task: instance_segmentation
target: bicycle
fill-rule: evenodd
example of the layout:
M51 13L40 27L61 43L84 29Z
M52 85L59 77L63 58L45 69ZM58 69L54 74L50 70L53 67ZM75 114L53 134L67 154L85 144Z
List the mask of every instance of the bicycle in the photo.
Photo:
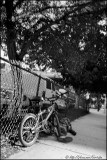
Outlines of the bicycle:
M58 113L57 111L58 107L56 103L56 99L57 100L59 96L54 97L48 98L47 97L48 102L49 100L51 104L52 105L43 107L43 99L38 99L39 105L39 110L37 114L32 113L28 113L22 120L20 124L19 131L19 138L23 146L28 147L34 144L37 140L40 132L44 132L48 134L54 134L57 138L58 140L62 138L63 139L67 134L68 125L67 127L63 122L61 123L65 125L62 125L61 127L60 122L58 117ZM72 130L71 124L70 123L71 130L71 134L76 135L76 132Z

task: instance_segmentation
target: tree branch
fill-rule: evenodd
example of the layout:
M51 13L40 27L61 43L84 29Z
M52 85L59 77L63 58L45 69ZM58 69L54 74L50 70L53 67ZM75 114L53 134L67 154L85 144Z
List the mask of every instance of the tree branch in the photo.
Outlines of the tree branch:
M79 13L81 14L76 13L77 11L79 12L80 10L88 5L92 5L93 7L93 2L88 2L86 3L86 2L79 5L76 4L75 6L71 7L73 10L70 10L68 11L63 15L59 18L58 18L55 20L47 21L47 24L43 25L40 29L36 30L32 36L31 39L26 41L26 44L23 45L21 51L20 58L22 59L24 55L25 55L28 48L31 44L33 40L37 39L41 32L45 31L45 30L55 24L57 24L62 20L64 20L65 22L66 17L70 15L73 17L74 16L78 16L84 14L88 14L86 13L90 14L95 12L94 11L92 12L93 11L88 12L90 11L86 11L83 13ZM37 25L36 23L35 26ZM40 21L39 22L40 24Z

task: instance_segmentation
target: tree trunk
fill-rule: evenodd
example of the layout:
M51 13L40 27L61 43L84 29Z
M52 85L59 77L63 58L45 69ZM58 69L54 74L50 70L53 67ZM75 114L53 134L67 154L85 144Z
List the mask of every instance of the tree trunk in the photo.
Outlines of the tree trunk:
M16 116L18 113L19 115L22 107L23 90L22 75L22 70L20 69L21 61L18 60L17 57L15 42L16 41L8 41L8 46L7 44L8 51L8 55L11 66L12 83L13 89L13 94L12 98L11 103L8 109L8 116L11 117Z
M16 64L14 65L11 64L11 68L13 87L13 94L10 106L8 108L8 116L12 116L13 118L13 112L15 116L16 114L16 113L20 112L21 108L23 95L22 76L22 72L20 68L19 68L21 63L19 57L18 53L17 55L16 42L17 37L16 30L16 25L14 21L12 20L14 9L14 1L12 0L7 0L5 1L6 13L6 24L5 22L7 30L6 29L6 34L7 38L6 36L7 51L9 59L10 62ZM15 66L18 65L19 65L19 67Z
M80 95L76 94L75 107L75 108L79 108L79 96Z
M17 115L18 113L20 116L22 106L23 96L23 89L22 76L22 72L20 68L16 66L14 66L17 65L21 66L20 65L20 62L16 61L12 62L14 63L16 65L13 65L11 65L11 69L12 81L13 89L13 93L10 106L9 107L9 114L8 112L9 117L12 117Z
M75 108L77 108L78 110L79 106L80 97L80 93L79 89L76 93L76 97L75 104Z

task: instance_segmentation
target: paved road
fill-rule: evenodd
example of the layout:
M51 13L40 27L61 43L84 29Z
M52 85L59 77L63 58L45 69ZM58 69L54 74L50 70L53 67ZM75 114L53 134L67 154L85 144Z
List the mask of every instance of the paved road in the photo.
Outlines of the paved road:
M90 112L90 114L76 120L72 122L72 124L73 128L77 131L77 135L74 137L69 134L67 140L72 140L72 141L64 143L60 142L57 142L55 137L50 136L39 139L34 145L28 148L24 149L24 151L22 151L9 157L9 159L106 159L106 112L105 114L103 110L100 110L98 113L96 109L91 109ZM73 137L73 141L72 139Z

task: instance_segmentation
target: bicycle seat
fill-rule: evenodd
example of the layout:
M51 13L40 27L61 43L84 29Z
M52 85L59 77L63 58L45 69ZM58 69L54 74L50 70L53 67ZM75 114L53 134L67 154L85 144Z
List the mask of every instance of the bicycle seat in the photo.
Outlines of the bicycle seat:
M35 96L34 96L29 99L32 101L40 102L41 101L41 97L37 96L39 97Z
M42 109L46 109L50 107L50 102L48 101L44 101L42 107Z

